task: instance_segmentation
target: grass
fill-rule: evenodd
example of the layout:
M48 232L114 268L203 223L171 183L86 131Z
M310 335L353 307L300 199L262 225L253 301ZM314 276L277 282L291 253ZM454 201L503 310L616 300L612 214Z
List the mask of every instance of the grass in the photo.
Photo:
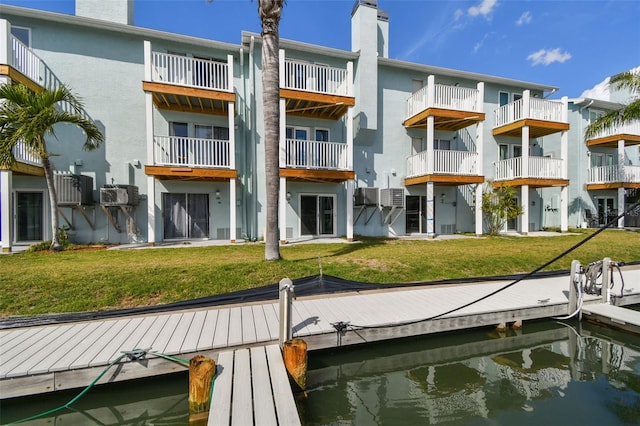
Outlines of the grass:
M160 304L230 292L278 282L283 277L296 278L318 274L320 262L324 274L353 280L380 283L424 281L529 272L581 241L592 231L581 231L576 234L551 237L492 237L435 241L391 240L362 238L358 244L315 244L284 246L281 251L283 260L278 262L263 262L264 246L260 244L180 248L161 248L150 250L100 250L26 253L0 256L0 316L87 311ZM572 253L549 266L547 270L569 269L572 259L578 259L584 264L607 256L617 261L627 262L640 260L640 233L607 229Z

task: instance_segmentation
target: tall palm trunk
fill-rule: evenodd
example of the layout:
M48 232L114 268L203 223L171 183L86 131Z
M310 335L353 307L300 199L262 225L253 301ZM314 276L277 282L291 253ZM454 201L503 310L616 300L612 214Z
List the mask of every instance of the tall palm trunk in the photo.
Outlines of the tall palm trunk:
M54 183L54 179L53 168L47 155L42 158L46 184L48 191L50 203L50 207L52 236L51 241L50 250L54 251L58 251L62 250L62 246L59 240L59 235L58 230L59 226L58 215L58 209L57 196Z
M280 260L278 215L279 209L279 150L280 128L279 97L279 22L282 10L283 0L259 0L258 5L262 26L262 63L263 108L265 135L265 167L266 189L266 224L265 247L265 260Z

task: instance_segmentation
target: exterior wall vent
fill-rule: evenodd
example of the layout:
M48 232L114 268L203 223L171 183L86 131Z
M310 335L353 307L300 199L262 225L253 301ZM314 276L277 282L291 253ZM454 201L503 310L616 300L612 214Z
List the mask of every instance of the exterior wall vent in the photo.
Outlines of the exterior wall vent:
M106 185L100 189L100 204L106 206L116 206L125 205L134 206L139 204L139 198L138 187L133 185Z
M378 206L378 187L367 187L365 188L357 188L354 195L354 205L359 206Z
M404 207L404 188L386 188L380 190L380 206L385 207Z
M54 176L54 184L58 200L59 206L82 205L93 205L93 178L89 176L66 173L56 173Z

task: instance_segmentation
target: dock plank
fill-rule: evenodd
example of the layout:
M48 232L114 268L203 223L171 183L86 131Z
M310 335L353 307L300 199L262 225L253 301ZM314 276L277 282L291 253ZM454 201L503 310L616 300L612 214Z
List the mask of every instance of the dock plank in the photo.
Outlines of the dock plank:
M197 351L198 345L199 340L202 333L205 320L207 315L207 311L199 311L194 314L191 324L184 337L182 345L178 352L183 353L188 353Z
M212 348L218 348L227 346L229 333L230 311L229 307L219 310L213 342Z
M243 344L243 340L242 333L243 335L242 324L242 311L240 307L235 307L230 309L229 318L229 331L227 343L228 346L238 346Z
M197 349L198 351L211 349L213 346L214 337L216 329L216 325L218 317L218 310L208 310L202 327L202 331L197 344Z
M112 323L108 330L87 350L74 362L71 368L82 368L94 365L102 365L99 363L93 364L93 360L101 354L105 349L110 352L113 352L112 342L128 324L132 320L128 318L129 319L122 320L108 321Z
M233 381L234 351L226 351L219 354L217 362L217 374L214 385L214 390L209 412L208 425L213 426L227 426L230 424L231 412L231 389Z
M241 315L242 337L243 344L251 344L257 342L257 336L255 323L254 318L253 311L250 306L243 306L241 309Z
M301 424L297 410L280 350L278 345L270 345L265 347L268 361L270 375L275 403L278 422L279 425L287 425L296 426Z
M251 308L252 308L254 321L256 332L256 342L264 342L272 340L267 323L265 315L265 305L252 305Z
M154 341L151 346L153 351L162 353L166 353L166 348L181 320L184 314L180 313L171 314L160 332L157 337Z
M92 360L91 365L99 365L108 364L116 358L121 355L122 351L129 351L135 348L128 342L129 338L141 324L144 318L134 318L125 325L113 338L105 348Z
M173 330L171 337L168 341L163 352L169 354L177 354L181 353L181 348L183 345L188 331L193 321L194 315L195 317L195 312L188 312L183 314Z
M68 349L68 351L52 363L48 360L49 365L48 371L53 372L57 371L68 370L75 360L79 357L96 341L101 338L102 334L112 325L104 322L91 322L84 330L84 332L77 335Z
M252 386L254 397L254 415L255 419L259 420L260 425L267 426L277 426L276 414L275 411L274 400L271 396L272 392L265 347L252 347L250 350L251 360L252 382Z
M279 339L279 329L278 308L278 304L271 303L263 305L264 309L266 324L268 328L271 339Z
M249 349L237 349L234 355L232 403L231 410L231 424L234 426L241 426L252 425L254 421L253 414L251 383L250 352Z
M162 331L166 323L169 319L170 315L158 315L155 320L148 330L140 340L136 346L141 349L145 349L158 350L152 345Z

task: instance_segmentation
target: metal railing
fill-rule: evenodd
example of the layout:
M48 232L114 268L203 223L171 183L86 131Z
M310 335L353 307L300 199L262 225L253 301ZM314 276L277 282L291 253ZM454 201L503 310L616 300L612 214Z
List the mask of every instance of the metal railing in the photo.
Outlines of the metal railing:
M281 88L306 91L333 95L348 96L352 96L352 91L349 73L347 69L338 68L287 59L285 59L284 68L284 86Z
M227 140L221 140L168 136L154 136L154 165L171 166L203 167L222 168L230 168L230 142Z
M433 105L428 105L428 94L429 86L425 86L412 94L407 101L407 119L430 107L447 109L461 111L470 111L481 112L481 108L478 104L479 89L477 89L439 84L434 84L434 98Z
M41 80L42 60L27 46L11 34L10 38L11 42L12 53L11 60L11 66L24 75L36 83L40 84Z
M523 172L523 164L522 157L517 157L498 161L495 165L495 181L509 180L521 178L556 179L565 179L563 171L563 160L546 157L529 156L527 175Z
M558 122L563 122L562 112L563 110L563 104L559 102L535 98L529 98L529 111L527 115L525 112L524 97L518 100L504 105L494 110L494 117L495 127L499 127L523 119L533 119Z
M229 84L229 68L227 62L223 62L196 58L166 53L152 52L153 66L152 81L167 83L183 86L201 88L224 91L230 91Z
M42 161L39 155L33 152L27 145L22 142L18 142L17 144L13 146L12 151L13 155L17 162L28 164L36 166L42 166Z
M603 183L615 183L619 182L630 183L640 183L640 166L632 165L625 165L621 166L617 165L611 165L607 166L592 167L588 169L588 183L592 184Z
M446 150L434 150L433 159L433 173L437 174L456 175L474 176L479 174L477 166L478 154L477 152ZM407 158L407 177L423 176L429 174L429 160L428 151L424 151Z
M621 125L613 126L609 128L602 130L589 139L592 140L607 137L615 135L625 135L625 134L638 136L640 133L640 120L635 120L628 123Z
M314 141L294 139L285 139L284 155L285 167L336 170L350 170L349 161L348 145L346 143Z

